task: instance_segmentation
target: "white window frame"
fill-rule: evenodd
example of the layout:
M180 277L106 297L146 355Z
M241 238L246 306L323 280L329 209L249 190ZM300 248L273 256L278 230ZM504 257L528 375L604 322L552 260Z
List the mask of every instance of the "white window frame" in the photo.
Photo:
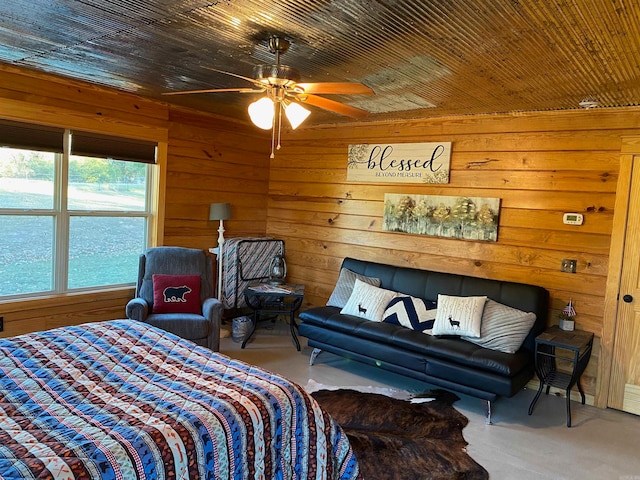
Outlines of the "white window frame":
M70 162L72 155L70 150L72 133L71 129L65 129L64 134L63 153L54 153L54 171L53 182L54 188L52 209L0 208L0 215L53 217L54 226L53 239L53 289L43 291L0 296L0 302L71 293L104 291L134 286L136 281L119 284L114 284L77 288L68 288L70 230L70 219L75 216L80 217L96 217L100 218L111 217L145 218L145 230L144 235L146 247L153 246L155 236L153 230L159 194L159 165L148 163L146 167L147 172L145 198L145 209L140 211L92 210L75 210L67 208L69 171Z

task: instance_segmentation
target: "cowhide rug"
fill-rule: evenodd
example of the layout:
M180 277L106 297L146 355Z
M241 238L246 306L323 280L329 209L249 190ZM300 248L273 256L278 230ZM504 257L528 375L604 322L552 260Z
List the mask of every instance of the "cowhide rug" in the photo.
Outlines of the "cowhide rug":
M452 404L459 399L455 394L441 390L428 392L420 397L434 397L432 401L421 403L413 403L373 393L363 393L352 390L322 390L311 393L317 402L339 423L347 435L358 460L363 477L367 480L399 480L489 479L488 472L465 452L467 443L463 438L462 430L468 422L466 417L453 408Z

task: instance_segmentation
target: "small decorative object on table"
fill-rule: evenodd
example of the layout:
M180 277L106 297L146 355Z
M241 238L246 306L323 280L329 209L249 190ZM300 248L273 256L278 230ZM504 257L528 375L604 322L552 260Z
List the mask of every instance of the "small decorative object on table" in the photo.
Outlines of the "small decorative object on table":
M285 283L287 272L286 263L283 256L277 255L273 257L270 265L269 274L269 283L273 285L279 285Z
M297 325L295 321L295 315L302 303L304 295L304 285L300 284L283 284L274 285L269 282L264 283L255 283L251 284L245 289L244 294L246 303L253 310L252 321L252 325L249 334L246 335L241 348L244 348L247 342L255 330L259 318L261 314L278 315L288 315L289 319L291 335L299 352L300 345L295 332Z
M570 299L568 304L562 311L559 316L560 320L559 326L561 330L568 331L573 331L575 327L575 320L576 312L572 304L572 300Z

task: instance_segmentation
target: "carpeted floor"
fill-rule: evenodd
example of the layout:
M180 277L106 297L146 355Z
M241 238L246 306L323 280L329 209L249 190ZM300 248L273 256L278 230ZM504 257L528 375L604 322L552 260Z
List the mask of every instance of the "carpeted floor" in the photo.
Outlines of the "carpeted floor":
M469 454L489 472L491 480L603 480L640 479L640 456L637 449L640 444L640 417L610 409L602 409L572 401L573 427L566 428L566 402L562 396L544 395L538 403L532 416L526 415L535 390L526 389L511 398L501 398L493 404L493 425L485 425L485 406L476 398L460 394L461 399L453 405L470 420L463 432ZM278 321L272 330L258 330L244 349L230 338L222 338L220 351L233 357L262 367L290 378L310 391L333 388L362 389L372 394L391 389L403 393L403 397L437 387L325 352L309 367L309 358L312 350L300 336L302 351L297 351L292 340L289 325L283 321Z
M349 438L359 463L364 478L368 480L448 480L459 479L480 480L489 479L487 471L466 453L467 442L463 439L462 430L467 424L467 418L451 406L459 398L452 393L441 390L435 390L420 396L427 400L419 403L390 397L374 393L364 393L352 390L320 390L312 393L313 397L342 427Z

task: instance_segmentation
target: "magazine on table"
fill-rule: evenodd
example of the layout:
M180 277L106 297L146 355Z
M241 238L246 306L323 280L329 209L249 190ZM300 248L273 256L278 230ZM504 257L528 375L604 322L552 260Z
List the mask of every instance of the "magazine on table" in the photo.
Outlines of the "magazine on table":
M285 294L294 293L295 289L286 285L273 285L265 283L261 283L261 284L249 286L249 289L257 292L264 293L280 293Z

